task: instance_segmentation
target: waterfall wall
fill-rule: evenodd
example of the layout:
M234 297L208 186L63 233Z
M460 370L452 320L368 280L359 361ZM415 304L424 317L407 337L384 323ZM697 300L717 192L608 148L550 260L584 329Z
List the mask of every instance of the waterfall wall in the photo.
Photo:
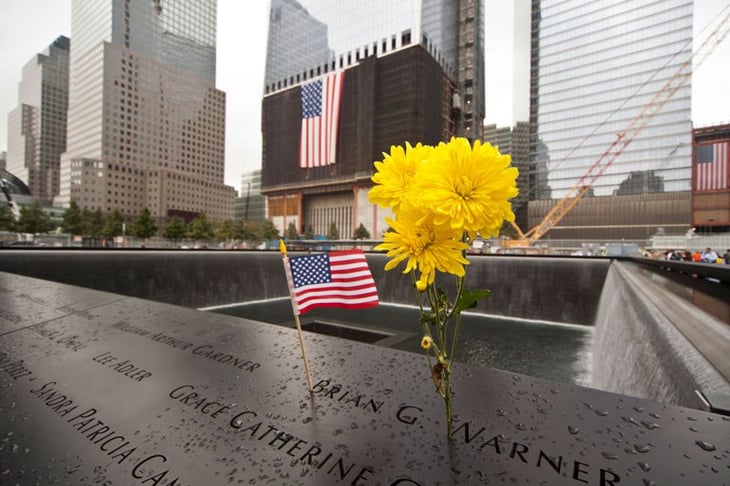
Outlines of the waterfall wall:
M244 251L216 251L50 250L0 250L0 271L22 275L188 307L200 308L282 297L288 294L281 256L278 252ZM584 258L500 256L473 256L468 274L467 286L472 289L483 288L492 290L492 296L483 300L475 311L502 316L576 324L593 325L603 284L611 261L607 259ZM410 277L397 270L384 272L387 259L384 254L366 254L382 302L415 305L415 293ZM453 284L453 279L442 279L446 289Z
M592 386L605 390L696 408L699 399L694 391L730 395L730 384L686 336L699 329L705 337L705 343L727 350L730 342L730 328L678 297L661 289L638 271L634 263L615 261L609 270L599 304L595 327Z

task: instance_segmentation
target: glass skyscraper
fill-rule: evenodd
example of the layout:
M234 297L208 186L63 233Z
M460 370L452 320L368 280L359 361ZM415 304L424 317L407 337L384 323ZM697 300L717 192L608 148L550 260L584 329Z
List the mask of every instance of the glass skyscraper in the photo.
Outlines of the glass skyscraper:
M240 196L236 201L236 218L248 221L257 221L261 222L266 220L266 203L265 198L261 194L261 169L242 174L241 179L241 186Z
M529 227L537 223L555 202L567 193L654 98L692 54L693 1L689 0L669 0L661 2L630 2L615 0L588 2L577 0L532 0L532 52L530 106ZM689 220L691 168L691 80L679 89L607 168L580 202L550 234L552 238L575 238L648 237L660 227L666 230L686 231Z
M118 210L124 215L134 216L147 207L159 222L176 215L187 219L204 212L213 222L233 217L235 190L224 183L225 94L215 88L216 24L216 0L135 0L72 0L72 29L73 49L71 55L67 150L62 159L60 204L67 204L73 199L80 207L107 212Z

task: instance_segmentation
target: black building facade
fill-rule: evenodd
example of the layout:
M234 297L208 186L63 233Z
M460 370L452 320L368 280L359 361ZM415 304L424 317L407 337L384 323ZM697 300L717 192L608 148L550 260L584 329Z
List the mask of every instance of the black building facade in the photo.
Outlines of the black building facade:
M264 96L262 110L263 154L261 191L269 198L268 214L281 229L293 221L301 233L310 226L318 235L333 221L339 225L341 237L347 237L351 228L363 223L375 237L385 228L378 228L378 208L368 207L365 189L369 188L374 162L383 158L382 153L390 150L391 145L402 145L407 141L411 143L436 144L454 135L455 113L452 109L454 85L434 58L419 44L382 57L370 56L345 71L340 113L336 163L322 167L300 168L298 164L302 113L301 86ZM322 194L328 194L328 202L323 206L314 201ZM329 214L316 211L317 206L329 207Z

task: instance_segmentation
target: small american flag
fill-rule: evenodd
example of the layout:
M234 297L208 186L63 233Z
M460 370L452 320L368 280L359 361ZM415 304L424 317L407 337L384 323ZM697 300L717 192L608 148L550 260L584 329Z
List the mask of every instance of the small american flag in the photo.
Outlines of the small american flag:
M299 315L317 307L336 307L354 309L376 306L379 301L375 283L362 250L347 250L289 258L290 274L290 288L295 315Z
M698 145L695 150L695 191L702 191L721 190L730 188L730 174L728 168L729 164L730 142L719 142L711 144Z
M342 89L344 78L344 71L340 71L301 86L302 117L299 164L301 168L319 167L334 164L336 159L337 140Z

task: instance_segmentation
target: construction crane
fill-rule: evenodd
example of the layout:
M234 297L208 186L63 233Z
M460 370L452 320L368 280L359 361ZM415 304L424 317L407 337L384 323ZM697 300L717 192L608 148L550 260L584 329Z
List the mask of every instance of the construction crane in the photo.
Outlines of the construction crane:
M711 53L726 37L730 28L730 8L718 26L705 40L696 52L687 59L647 104L643 107L641 111L631 122L628 127L617 134L615 139L609 146L569 190L564 197L557 202L540 223L525 233L513 222L512 225L518 233L518 238L504 241L504 246L511 247L530 247L559 223L583 197L595 182L647 125L652 118L669 102L679 89L687 83L693 72L693 60L695 69L700 66Z

